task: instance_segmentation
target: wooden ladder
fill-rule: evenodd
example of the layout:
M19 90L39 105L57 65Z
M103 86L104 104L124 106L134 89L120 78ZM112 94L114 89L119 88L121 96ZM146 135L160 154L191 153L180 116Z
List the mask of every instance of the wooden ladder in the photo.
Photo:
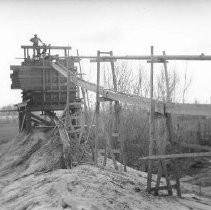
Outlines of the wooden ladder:
M92 60L92 62L97 62L97 84L96 103L96 107L95 111L96 115L96 127L95 148L95 163L97 166L98 152L98 146L100 125L99 113L100 115L100 102L109 102L109 121L108 132L104 134L106 142L105 141L105 146L104 157L103 166L106 166L107 158L107 157L109 153L111 157L114 165L114 169L118 170L118 166L116 160L116 156L119 155L121 161L124 165L124 169L126 172L126 164L124 156L124 146L123 139L120 135L120 113L121 107L119 101L114 101L104 97L104 98L99 96L100 78L100 63L103 62L110 62L111 66L113 82L113 87L115 92L117 92L117 81L115 73L114 62L114 61L115 60L108 58L113 56L113 52L112 51L106 52L102 52L98 51L97 54L97 60ZM112 144L115 140L118 148L113 148ZM101 55L105 56L106 55L110 55L105 59L100 59ZM113 102L114 102L114 106L113 107ZM120 148L119 146L120 143Z

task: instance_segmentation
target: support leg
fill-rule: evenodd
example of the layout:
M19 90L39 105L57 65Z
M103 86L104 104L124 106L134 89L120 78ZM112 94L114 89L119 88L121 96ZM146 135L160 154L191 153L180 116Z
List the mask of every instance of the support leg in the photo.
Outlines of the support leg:
M168 190L168 194L171 195L173 194L172 189L172 188L168 174L168 173L165 161L163 160L161 160L162 167L163 171L165 177Z
M158 161L158 172L156 184L155 190L155 194L157 197L158 193L160 184L160 182L162 175L162 166L161 161Z

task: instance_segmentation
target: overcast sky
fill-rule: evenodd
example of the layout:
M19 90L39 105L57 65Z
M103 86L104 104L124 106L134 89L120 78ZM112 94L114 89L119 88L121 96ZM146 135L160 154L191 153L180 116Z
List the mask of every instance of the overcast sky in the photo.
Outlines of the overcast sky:
M0 106L21 102L20 91L11 90L10 71L9 65L14 64L19 64L21 61L14 58L23 56L19 45L30 44L29 40L36 32L42 40L48 44L57 45L70 45L75 49L79 49L82 54L87 54L95 55L97 50L113 50L114 54L125 55L141 55L150 53L150 46L154 44L155 50L155 54L160 54L164 50L169 54L200 54L211 55L211 1L200 0L196 1L187 0L135 1L108 1L86 1L38 0L31 1L17 0L0 0L0 69L1 73L0 80ZM211 62L202 62L194 61L188 63L188 71L192 77L192 85L188 95L189 102L193 102L196 99L203 103L209 103L211 94ZM184 71L184 62L179 64L173 63L180 71Z

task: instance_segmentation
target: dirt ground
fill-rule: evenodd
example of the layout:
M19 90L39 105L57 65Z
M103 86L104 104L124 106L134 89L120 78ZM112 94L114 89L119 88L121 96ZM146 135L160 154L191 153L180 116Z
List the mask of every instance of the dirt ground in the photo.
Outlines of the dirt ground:
M202 192L199 196L199 187L194 183L188 182L189 176L182 183L183 198L176 197L175 191L173 197L165 196L165 192L162 196L154 196L146 193L146 173L129 168L127 172L119 171L115 171L111 160L108 160L106 168L96 167L90 164L79 165L71 169L63 169L61 144L58 138L54 136L49 136L49 133L45 133L37 131L29 135L22 134L18 135L15 126L1 128L0 157L0 209L11 210L52 209L92 210L111 209L117 210L160 209L207 209L211 209L210 189L205 193L206 186L202 186ZM100 159L100 166L102 160Z

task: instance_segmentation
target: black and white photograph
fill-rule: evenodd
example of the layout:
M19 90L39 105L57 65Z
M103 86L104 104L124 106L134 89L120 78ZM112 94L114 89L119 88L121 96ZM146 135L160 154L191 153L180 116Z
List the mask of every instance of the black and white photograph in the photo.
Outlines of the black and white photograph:
M0 0L0 210L211 210L211 0Z

